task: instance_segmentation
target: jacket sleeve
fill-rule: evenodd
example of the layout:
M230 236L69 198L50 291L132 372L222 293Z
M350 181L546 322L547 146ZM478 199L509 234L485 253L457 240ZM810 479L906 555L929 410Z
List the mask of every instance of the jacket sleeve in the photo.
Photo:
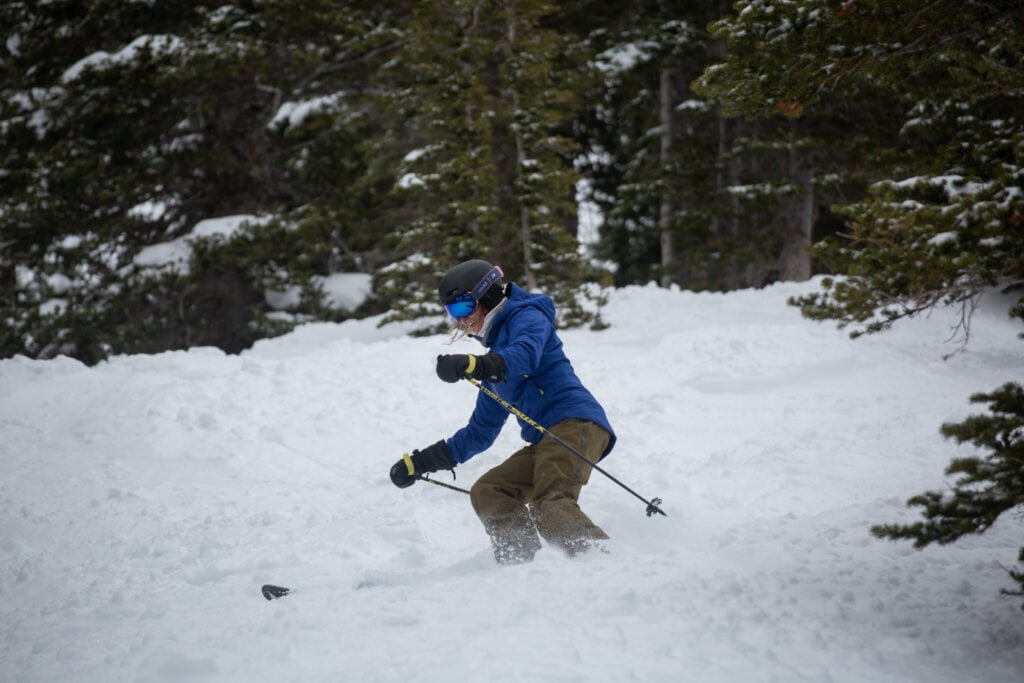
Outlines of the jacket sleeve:
M447 442L448 447L454 460L458 463L463 463L491 446L498 436L508 416L507 412L499 404L480 392L477 398L475 407L467 425L455 433Z
M553 330L552 322L540 311L532 308L527 308L510 317L506 324L509 329L509 344L499 351L506 363L506 377L521 377L532 374L539 366L544 349Z

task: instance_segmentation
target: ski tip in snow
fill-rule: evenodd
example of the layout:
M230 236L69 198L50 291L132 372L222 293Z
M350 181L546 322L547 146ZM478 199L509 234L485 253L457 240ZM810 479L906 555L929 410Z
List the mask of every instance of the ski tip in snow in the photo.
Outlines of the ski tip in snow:
M279 586L268 584L262 586L261 591L264 598L269 601L278 598L288 595L292 592L291 589Z

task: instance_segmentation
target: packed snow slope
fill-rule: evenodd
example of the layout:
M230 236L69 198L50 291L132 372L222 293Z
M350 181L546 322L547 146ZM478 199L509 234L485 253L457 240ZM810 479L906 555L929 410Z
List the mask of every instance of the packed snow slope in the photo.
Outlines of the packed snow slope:
M1024 378L1024 354L1004 299L994 293L982 300L966 351L947 341L957 318L951 310L903 323L889 333L853 341L833 325L806 321L784 300L816 286L808 283L718 295L635 287L613 292L604 313L612 328L562 334L578 373L606 407L620 440L604 467L645 497L662 497L667 517L645 517L644 504L598 473L584 490L581 505L612 537L610 552L569 559L546 547L530 565L498 568L466 495L423 483L398 491L387 472L403 452L435 442L463 425L478 391L466 382L447 386L433 375L436 353L476 351L476 342L448 343L447 337L411 338L400 325L378 329L373 321L310 325L233 357L212 349L115 358L91 369L71 360L5 359L0 369L0 681L360 681L603 681L1020 683L1024 678L1024 620L1019 599L1000 595L1024 538L1022 517L1009 515L987 534L924 550L871 537L870 524L917 519L906 498L947 484L942 471L953 457L975 452L940 437L939 425L985 409L967 402L970 394ZM458 468L455 484L466 487L520 445L511 419L494 448ZM263 582L292 586L295 594L269 603L258 592Z

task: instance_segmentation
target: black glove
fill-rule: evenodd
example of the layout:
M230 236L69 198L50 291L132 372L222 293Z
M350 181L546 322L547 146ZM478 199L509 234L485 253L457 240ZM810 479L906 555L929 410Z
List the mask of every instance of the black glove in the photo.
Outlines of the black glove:
M506 374L506 365L504 359L498 354L492 352L482 356L460 354L454 355L438 355L436 371L439 378L446 382L453 383L468 377L479 380L498 382L504 381Z
M407 454L392 466L390 473L391 480L398 488L406 488L412 485L421 474L435 472L442 469L453 470L456 465L444 440L440 440L436 443L421 450L414 450L411 456Z

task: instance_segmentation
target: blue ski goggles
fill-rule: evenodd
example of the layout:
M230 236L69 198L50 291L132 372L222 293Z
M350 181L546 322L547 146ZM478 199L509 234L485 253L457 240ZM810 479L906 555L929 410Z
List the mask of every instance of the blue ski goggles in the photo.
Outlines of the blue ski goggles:
M472 314L477 305L477 301L473 299L470 293L466 292L457 296L444 306L450 316L455 319L459 319L464 318Z
M502 278L503 272L500 267L495 266L475 285L472 291L459 294L444 305L448 314L456 320L464 318L472 314L476 309L479 300L493 284Z

